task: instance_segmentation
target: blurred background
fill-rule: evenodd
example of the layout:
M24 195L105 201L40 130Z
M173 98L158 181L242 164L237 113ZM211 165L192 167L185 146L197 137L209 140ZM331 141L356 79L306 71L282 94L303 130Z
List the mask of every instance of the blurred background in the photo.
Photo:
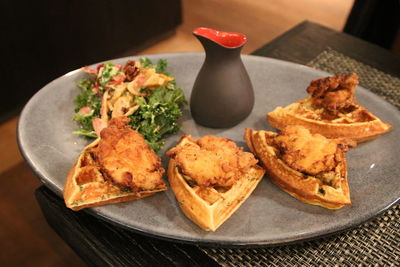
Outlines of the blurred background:
M319 0L261 0L148 0L144 1L130 0L83 0L68 0L13 1L5 0L0 3L3 39L1 43L2 62L0 66L2 80L1 84L0 129L0 266L18 266L22 265L35 266L80 266L85 265L68 246L49 228L34 198L34 190L42 184L32 173L19 153L16 141L16 127L19 113L28 99L42 87L52 80L70 71L86 65L123 56L190 51L202 51L201 45L192 35L192 29L201 26L213 28L218 30L240 32L247 35L248 41L242 53L250 53L305 20L312 21L333 29L351 34L400 54L399 23L399 1Z

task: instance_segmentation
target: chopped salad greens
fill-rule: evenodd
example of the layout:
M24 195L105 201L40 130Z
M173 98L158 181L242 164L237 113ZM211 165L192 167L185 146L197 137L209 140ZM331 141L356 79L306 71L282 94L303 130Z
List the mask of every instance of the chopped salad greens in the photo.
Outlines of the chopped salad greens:
M183 90L176 86L174 78L166 72L167 66L167 60L160 59L155 66L149 58L142 58L138 61L128 61L125 66L109 63L101 64L94 70L86 67L82 69L91 76L80 81L77 86L81 89L75 100L75 114L73 118L81 126L73 133L95 139L111 118L121 116L130 118L129 125L143 135L148 143L154 151L160 150L164 144L163 136L176 132L179 128L177 121L182 115L181 107L186 102Z

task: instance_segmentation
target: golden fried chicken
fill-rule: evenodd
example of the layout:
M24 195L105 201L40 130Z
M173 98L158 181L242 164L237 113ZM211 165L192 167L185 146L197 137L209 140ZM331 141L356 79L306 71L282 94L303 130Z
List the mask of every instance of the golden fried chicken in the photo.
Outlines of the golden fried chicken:
M351 107L354 102L355 89L359 82L358 79L358 75L354 73L349 74L344 74L331 77L324 78L313 80L308 87L307 92L312 96L313 104L317 107L322 107L327 110L335 114L339 111L347 108Z
M340 150L346 146L338 146L338 140L328 139L319 134L311 134L309 130L302 126L288 126L274 139L274 143L280 152L280 158L288 165L292 168L302 172L314 175L319 173L333 170L337 164ZM350 141L347 145L351 143Z
M165 170L161 167L160 158L149 147L142 135L125 125L130 120L126 117L119 117L111 120L108 127L102 130L100 134L101 138L98 145L93 153L97 161L104 176L118 186L129 188L133 191L151 190L165 186L162 176Z
M211 136L205 136L197 140L192 139L193 143L186 143L183 145L175 147L168 151L167 155L175 160L178 167L184 175L189 176L198 186L218 186L227 187L231 186L245 173L258 162L251 153L243 152L241 148L237 147L234 142L226 138Z

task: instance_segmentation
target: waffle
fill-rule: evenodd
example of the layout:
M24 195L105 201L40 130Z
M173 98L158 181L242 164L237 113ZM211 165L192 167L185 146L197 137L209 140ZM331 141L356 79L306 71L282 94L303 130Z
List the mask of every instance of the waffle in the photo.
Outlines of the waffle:
M338 209L351 204L349 188L347 178L347 167L346 160L343 150L339 155L341 159L333 169L335 170L325 173L330 176L324 176L325 174L311 175L297 170L291 167L283 160L279 156L279 150L273 144L273 140L278 134L268 131L257 131L246 128L244 137L249 148L260 160L264 166L267 174L271 181L283 190L299 200L309 204L318 205L330 209ZM325 181L326 177L329 177L329 181Z
M280 130L284 129L288 125L301 125L307 128L313 133L318 133L330 138L350 138L358 142L362 142L376 137L391 130L392 126L384 122L355 101L355 87L358 83L358 77L355 73L348 75L341 75L314 80L307 89L311 96L291 104L285 107L278 107L267 115L267 121L274 127ZM333 96L339 92L347 92L347 98L343 97L342 101L333 102L345 94ZM351 85L349 80L354 82Z
M170 185L181 208L185 215L204 230L209 231L216 231L218 227L224 223L241 205L250 195L262 178L265 172L263 168L255 164L244 174L230 187L205 186L201 186L194 184L192 179L183 174L175 159L171 158L169 162L168 171L168 177ZM177 147L192 143L196 141L188 136L184 136L177 145Z
M93 157L91 150L95 148L98 144L100 139L96 139L93 143L89 144L79 156L77 161L68 174L64 189L64 199L67 207L76 211L84 208L105 205L107 204L123 202L131 200L138 199L152 195L157 192L167 190L165 185L150 191L133 192L128 189L119 187L104 177L100 170L100 168Z

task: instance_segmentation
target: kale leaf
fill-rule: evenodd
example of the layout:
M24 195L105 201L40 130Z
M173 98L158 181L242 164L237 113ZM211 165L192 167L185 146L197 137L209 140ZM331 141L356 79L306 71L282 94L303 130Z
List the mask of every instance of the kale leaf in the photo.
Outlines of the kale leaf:
M150 59L146 57L143 57L139 59L141 67L146 68L153 68L153 64L151 60Z
M160 59L157 63L157 65L155 67L157 73L164 73L165 75L166 71L167 65L167 60L164 59Z
M77 85L80 89L80 93L76 97L74 101L76 106L75 111L76 113L72 119L80 124L80 128L72 133L82 135L89 137L97 137L97 136L93 128L92 121L94 118L99 117L101 105L101 98L94 92L93 88L94 82L88 78L84 79ZM82 107L90 107L91 111L86 114L82 114L78 113Z
M107 63L105 63L100 73L98 73L97 80L98 81L100 90L103 91L105 90L107 85L111 80L114 77L120 72L119 68L115 67L113 63L109 62Z
M156 65L154 65L150 59L145 57L141 57L143 58L140 58L141 67L146 68L155 68L156 72L162 74L167 74L166 71L166 70L168 63L166 59L159 59Z
M161 139L164 135L175 133L179 128L176 122L181 115L180 104L185 103L185 100L182 89L178 88L174 90L170 90L164 87L158 87L148 96L147 100L143 98L141 99L142 103L139 108L134 114L130 116L131 121L130 121L129 125L143 135L153 150L157 152L163 146L165 141Z

